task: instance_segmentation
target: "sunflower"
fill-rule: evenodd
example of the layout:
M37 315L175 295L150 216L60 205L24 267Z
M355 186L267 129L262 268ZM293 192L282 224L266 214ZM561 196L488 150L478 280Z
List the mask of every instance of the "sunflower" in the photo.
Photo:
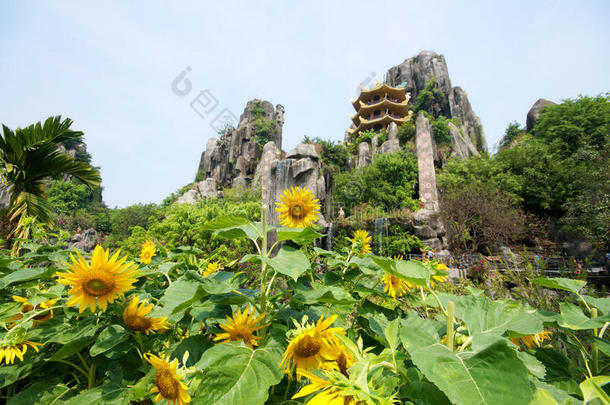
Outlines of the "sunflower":
M343 344L335 340L333 340L329 345L329 349L325 357L326 362L322 368L331 370L338 369L344 376L348 377L348 373L347 371L354 363L354 359L352 355L346 348Z
M18 343L9 344L0 346L0 365L4 359L6 364L13 364L16 357L21 361L23 361L23 355L26 353L28 345L35 349L36 352L38 352L38 346L42 346L42 343L33 342L28 340L24 340Z
M435 283L435 282L440 283L442 283L448 281L448 275L435 275L431 277L430 282L430 287L434 289ZM449 269L446 265L442 263L438 263L436 266L436 270L450 271L449 270Z
M65 305L70 306L79 305L79 313L82 313L88 306L93 313L97 304L102 311L106 311L108 303L112 303L116 298L133 288L133 284L137 281L136 275L138 271L133 262L125 263L126 257L119 259L119 250L109 259L109 250L105 250L99 245L94 248L90 266L77 251L78 261L71 254L72 264L65 263L73 271L64 273L58 272L58 282L64 284L73 286L69 292L72 296Z
M232 317L226 316L226 322L219 325L225 332L216 334L215 341L221 341L221 343L225 343L231 341L243 340L244 343L250 347L257 346L259 337L254 335L253 332L263 327L264 325L257 326L257 324L265 318L265 313L255 318L255 311L251 308L246 308L242 313L239 309L237 313L233 312Z
M124 325L130 330L138 333L143 331L148 335L150 331L155 331L162 332L169 329L169 325L167 321L167 317L159 318L146 317L150 313L154 307L153 303L148 305L144 302L139 303L139 299L137 296L133 296L129 304L123 314Z
M382 281L384 284L384 292L388 293L388 295L395 299L397 296L399 297L403 295L411 289L409 283L393 275L388 273L382 277Z
M522 342L527 348L540 347L542 343L546 340L550 341L551 339L552 332L548 331L544 331L538 334L530 335L526 335L514 338L508 339L516 345L520 346Z
M206 268L202 270L202 274L205 278L206 277L220 270L222 267L219 262L211 262L207 264Z
M298 329L293 332L293 336L283 356L280 367L283 366L286 373L291 373L294 368L307 370L322 367L325 359L332 358L334 353L331 345L338 342L337 334L345 334L343 328L338 327L330 328L331 324L336 320L337 314L325 320L321 316L316 324L308 324L305 317L301 325L295 323Z
M307 188L293 187L290 189L286 189L280 197L280 201L277 205L276 210L279 214L279 218L281 225L288 227L304 228L313 225L318 220L320 212L319 213L320 206L319 201Z
M352 243L352 249L359 255L363 255L371 252L371 248L370 243L372 238L366 230L359 229L355 231L355 232L352 238L348 238Z
M188 387L182 382L182 378L177 372L178 360L174 359L171 363L165 360L164 356L158 357L148 352L144 357L152 366L156 368L155 382L155 386L151 389L150 393L157 393L155 400L157 402L165 399L174 405L183 405L191 402L191 398L188 393Z
M143 243L141 247L141 252L139 257L141 262L145 264L149 264L151 262L152 258L152 257L156 255L156 250L155 246L150 239L143 242Z
M311 373L305 370L297 370L297 376L309 379L311 383L301 388L292 398L293 399L304 397L318 391L322 391L310 399L306 404L309 405L325 405L329 404L344 405L354 405L358 404L355 398L346 392L350 387L345 382L339 381L333 378L326 380ZM328 375L326 377L332 377Z
M35 307L28 302L27 298L22 297L13 295L12 297L13 301L22 303L21 313L14 316L9 320L18 320L23 318L23 314L30 312L34 309L39 310L43 310L51 308L59 299L58 298L39 303ZM40 314L33 317L35 326L52 318L53 318L53 310L51 309Z

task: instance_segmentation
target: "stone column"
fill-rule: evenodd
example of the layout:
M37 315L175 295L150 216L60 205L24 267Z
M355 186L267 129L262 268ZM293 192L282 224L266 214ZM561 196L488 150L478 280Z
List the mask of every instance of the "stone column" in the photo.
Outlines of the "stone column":
M416 150L418 162L419 178L419 193L425 204L425 208L438 211L438 198L435 175L431 127L428 119L424 115L421 111L416 121Z

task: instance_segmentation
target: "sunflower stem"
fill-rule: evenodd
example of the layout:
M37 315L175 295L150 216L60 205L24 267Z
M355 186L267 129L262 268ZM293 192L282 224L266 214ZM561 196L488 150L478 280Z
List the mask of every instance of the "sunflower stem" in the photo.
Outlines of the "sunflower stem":
M96 366L93 364L92 364L89 369L88 382L88 389L92 389L95 385L95 376Z
M292 382L292 377L291 379L289 375L287 378L287 381L288 379L286 386L283 399L284 399L285 402L288 398L288 394L289 394Z
M599 369L598 362L599 352L597 343L591 343L591 349L592 353L591 354L592 357L591 362L591 369L593 376L598 375ZM596 318L598 314L597 308L591 308L591 317ZM596 327L593 331L593 336L596 338L598 331Z
M267 269L267 264L265 259L268 257L269 253L267 249L267 207L262 207L261 214L262 233L261 246L261 255L263 260L261 262L261 273L260 296L260 307L262 315L267 313L266 309L267 305L265 281ZM261 333L263 338L265 337L267 328L263 328Z
M453 353L454 349L454 313L455 305L453 301L448 301L447 314L448 312L447 319L447 346Z
M88 377L88 372L86 371L81 367L69 361L65 360L55 360L55 361L69 365L74 368L86 377ZM74 374L75 379L77 379L78 380L75 375Z
M441 310L445 316L448 316L447 310L444 308L439 298L435 292L430 288L429 290L437 302Z

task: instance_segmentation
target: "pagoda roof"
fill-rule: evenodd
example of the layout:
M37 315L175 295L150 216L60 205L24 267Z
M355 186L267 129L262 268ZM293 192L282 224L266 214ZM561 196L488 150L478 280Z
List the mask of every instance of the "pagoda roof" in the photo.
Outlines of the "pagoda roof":
M391 122L395 122L399 126L404 123L411 119L411 113L404 117L400 118L393 117L386 113L377 118L371 120L367 120L361 117L360 117L360 122L355 130L351 128L347 130L351 134L360 132L374 127L375 125L380 124L383 126L388 126Z
M400 101L402 101L406 99L405 87L392 87L384 83L377 82L376 84L372 86L368 89L364 88L361 88L361 92L357 99L353 100L352 104L357 111L360 107L360 101L373 97L377 95L389 95L395 98Z

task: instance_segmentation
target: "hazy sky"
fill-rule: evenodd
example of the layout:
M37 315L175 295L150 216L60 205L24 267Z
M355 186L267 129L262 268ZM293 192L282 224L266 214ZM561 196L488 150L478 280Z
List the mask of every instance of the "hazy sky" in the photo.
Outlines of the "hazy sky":
M340 1L172 2L168 1L124 2L47 1L3 2L0 6L0 121L10 127L24 126L57 113L75 120L74 128L82 130L95 165L101 166L105 200L111 207L143 202L157 202L193 179L207 139L216 135L210 124L224 109L239 117L248 99L259 98L285 106L284 151L293 148L305 135L342 140L352 109L349 98L356 95L359 83L376 74L380 80L387 69L426 49L445 55L452 84L466 90L475 113L481 118L490 148L499 141L509 121L524 123L527 111L540 96L554 101L610 91L610 1L525 1L491 2L422 1L366 2ZM219 102L214 111L201 117L189 105L205 89ZM180 97L170 90L173 79L189 66L190 94Z

